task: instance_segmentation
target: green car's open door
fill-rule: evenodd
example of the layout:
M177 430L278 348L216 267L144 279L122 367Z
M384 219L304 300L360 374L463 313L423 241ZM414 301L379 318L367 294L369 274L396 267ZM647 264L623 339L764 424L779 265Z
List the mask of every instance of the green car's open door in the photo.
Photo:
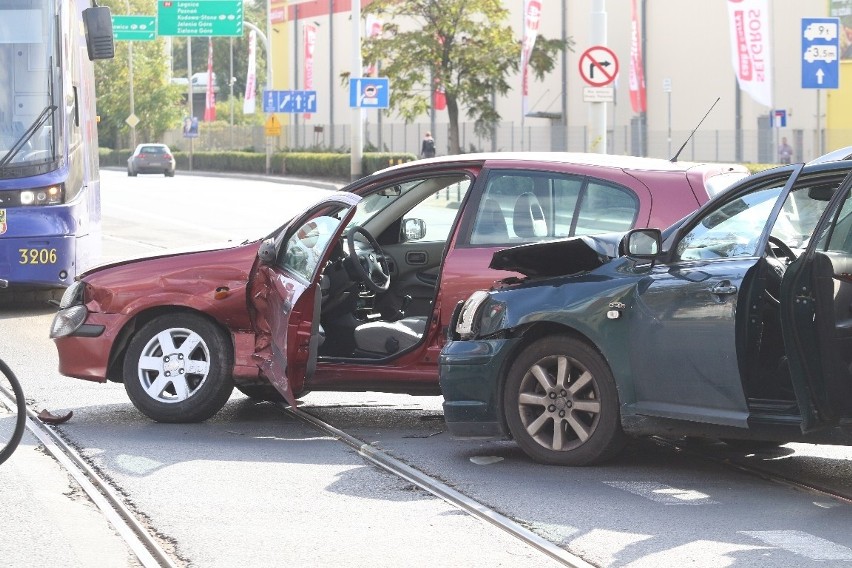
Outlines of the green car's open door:
M781 316L784 339L794 387L802 417L802 431L806 432L833 426L852 416L852 197L852 172L833 195L811 238L805 253L788 267L782 283Z

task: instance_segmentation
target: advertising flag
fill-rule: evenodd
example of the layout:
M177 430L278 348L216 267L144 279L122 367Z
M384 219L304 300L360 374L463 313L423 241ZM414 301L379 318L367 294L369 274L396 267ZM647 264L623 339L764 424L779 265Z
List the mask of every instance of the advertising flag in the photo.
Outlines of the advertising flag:
M760 104L772 108L772 60L770 34L768 0L728 0L728 7L732 57L732 62L740 89L744 91Z
M541 4L540 0L524 0L524 27L521 60L522 90L522 100L523 114L527 114L528 106L529 82L528 64L537 37L541 16Z
M213 57L213 49L212 36L209 40L207 76L206 95L205 103L204 122L216 121L215 97L214 88Z
M304 75L303 86L305 90L313 90L314 58L314 53L316 45L317 35L317 27L313 24L304 24L303 29L304 51L305 56L304 69ZM311 118L311 113L305 113L304 118Z
M243 108L243 114L254 114L256 106L256 32L252 29L249 34L249 43L248 48L249 52L247 68L247 74Z
M634 112L639 113L646 112L647 108L646 91L641 46L641 36L637 10L637 4L636 0L632 0L631 33L631 43L629 77L629 87L631 106Z
M371 14L368 14L365 19L366 29L366 38L374 38L379 36L382 31L383 22ZM363 77L378 77L378 66L376 62L371 62L368 66L363 69Z

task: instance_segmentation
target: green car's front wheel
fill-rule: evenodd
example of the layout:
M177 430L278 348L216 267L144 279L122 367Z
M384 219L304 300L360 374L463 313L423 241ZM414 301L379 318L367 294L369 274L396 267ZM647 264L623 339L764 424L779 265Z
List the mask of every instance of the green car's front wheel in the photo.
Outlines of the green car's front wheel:
M621 428L617 389L608 365L596 351L584 342L567 336L549 336L533 342L519 354L508 372L504 393L504 406L506 418L512 436L522 449L535 460L546 464L580 466L601 462L615 455L624 445L625 436Z

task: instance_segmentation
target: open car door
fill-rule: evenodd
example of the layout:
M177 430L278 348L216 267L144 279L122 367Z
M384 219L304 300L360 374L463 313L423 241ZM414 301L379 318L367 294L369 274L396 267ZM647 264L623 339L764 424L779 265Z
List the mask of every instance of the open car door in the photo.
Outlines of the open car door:
M323 269L334 249L340 248L342 234L351 219L361 198L353 193L338 192L326 198L295 218L281 233L264 241L258 250L258 260L253 271L248 300L254 311L255 339L254 356L262 372L285 398L290 405L295 406L295 395L301 392L315 369L318 348L322 339L319 327L320 306L322 299L321 281Z
M782 283L781 317L784 340L794 388L802 417L802 431L807 432L833 426L852 416L852 197L852 172L832 195L825 195L825 199L830 201L811 238L805 253L788 267Z

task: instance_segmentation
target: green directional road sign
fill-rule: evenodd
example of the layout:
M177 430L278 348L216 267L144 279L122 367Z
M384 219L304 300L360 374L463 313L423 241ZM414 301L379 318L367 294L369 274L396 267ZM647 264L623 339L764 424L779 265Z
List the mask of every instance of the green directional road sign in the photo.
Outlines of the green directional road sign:
M114 40L119 41L151 41L156 39L156 16L124 16L114 15L112 19Z
M243 36L243 0L158 0L157 7L157 34L161 36Z

